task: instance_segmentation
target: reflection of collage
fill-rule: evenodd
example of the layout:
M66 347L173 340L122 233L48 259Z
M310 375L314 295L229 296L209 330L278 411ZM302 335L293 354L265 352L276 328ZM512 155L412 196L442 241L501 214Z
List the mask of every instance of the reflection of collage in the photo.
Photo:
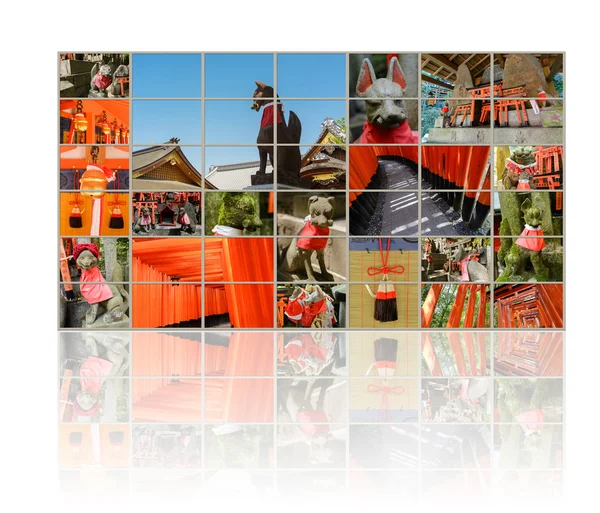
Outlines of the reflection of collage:
M474 331L410 332L345 332L332 330L278 331L274 332L253 331L161 332L72 332L60 334L60 465L64 472L85 471L90 466L107 471L130 468L133 477L143 483L159 474L176 479L204 479L207 485L235 468L253 482L254 473L276 478L279 487L284 489L288 472L299 472L344 471L351 464L362 487L376 486L378 470L405 472L416 478L419 471L439 470L441 483L473 473L484 489L518 474L545 471L555 479L562 469L563 385L563 331L498 332ZM330 486L345 487L345 479Z
M59 53L58 129L60 395L60 464L65 482L81 485L92 467L115 487L150 489L159 482L226 491L235 474L246 490L297 493L304 487L335 491L348 486L354 493L389 493L390 486L405 494L501 490L520 479L535 490L560 484L563 454L564 190L563 53Z

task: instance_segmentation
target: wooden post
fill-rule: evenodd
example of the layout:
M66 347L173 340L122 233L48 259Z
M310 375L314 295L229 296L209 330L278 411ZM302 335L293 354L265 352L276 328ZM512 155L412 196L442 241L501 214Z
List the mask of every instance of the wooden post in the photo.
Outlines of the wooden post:
M422 327L425 328L429 327L432 321L435 309L440 296L443 284L432 284L431 287L423 304L422 311Z
M480 289L479 291L480 295L479 302L479 308L477 322L477 328L486 327L485 323L486 315L487 300L486 297L486 285L479 285Z
M460 323L462 315L467 291L468 285L460 284L457 291L456 298L453 305L446 327L449 328L455 328L460 327Z
M422 351L423 356L430 372L434 376L443 376L442 371L436 354L433 345L431 338L431 334L427 332L423 334Z

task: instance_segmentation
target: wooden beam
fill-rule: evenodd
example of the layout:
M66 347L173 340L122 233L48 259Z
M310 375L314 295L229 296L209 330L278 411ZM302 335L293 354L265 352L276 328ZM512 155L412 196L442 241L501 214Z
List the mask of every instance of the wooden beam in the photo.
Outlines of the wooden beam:
M452 90L454 89L454 85L449 85L441 81L428 76L422 73L421 77L422 81L431 83L447 89Z
M454 70L455 71L457 71L458 67L458 65L450 60L442 54L428 54L432 59L437 61L447 67Z

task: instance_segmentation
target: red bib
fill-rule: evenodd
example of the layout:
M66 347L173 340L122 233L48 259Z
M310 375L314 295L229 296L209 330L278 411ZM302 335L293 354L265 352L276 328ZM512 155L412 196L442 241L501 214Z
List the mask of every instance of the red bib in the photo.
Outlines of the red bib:
M113 297L113 295L108 285L104 283L105 281L98 267L97 266L89 270L82 269L80 290L82 295L90 305L102 302Z
M273 103L266 105L263 109L263 114L260 125L261 128L273 125L273 112L274 104ZM280 108L277 111L277 123L282 123L283 121Z
M329 227L321 228L311 224L309 219L307 219L298 239L297 243L297 247L308 250L321 250L325 248L328 241L329 231ZM314 237L321 237L319 238L312 238Z
M533 251L541 251L546 245L543 236L543 232L540 226L535 230L531 226L526 225L519 239L517 239L516 244L526 249ZM526 238L528 237L539 237L537 238Z
M102 75L99 71L94 77L92 81L99 89L105 89L111 84L112 80L111 76Z
M418 136L412 132L407 121L402 122L398 127L390 129L374 125L367 121L366 121L363 127L363 132L357 143L362 144L418 144Z

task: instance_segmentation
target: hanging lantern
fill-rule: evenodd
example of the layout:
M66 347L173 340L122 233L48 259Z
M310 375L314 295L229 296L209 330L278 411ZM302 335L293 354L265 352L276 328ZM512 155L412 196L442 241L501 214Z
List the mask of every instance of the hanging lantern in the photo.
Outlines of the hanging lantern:
M83 107L82 102L80 99L77 103L77 109L73 119L74 130L79 133L87 132L88 125L88 121L83 112Z
M101 166L96 163L99 150L97 146L91 148L92 163L87 165L86 170L79 180L81 194L93 198L101 198L106 194L107 183L115 179L115 172L107 167Z
M110 135L111 131L111 126L107 120L106 111L103 111L103 116L102 120L100 124L102 134L106 136L106 135Z

